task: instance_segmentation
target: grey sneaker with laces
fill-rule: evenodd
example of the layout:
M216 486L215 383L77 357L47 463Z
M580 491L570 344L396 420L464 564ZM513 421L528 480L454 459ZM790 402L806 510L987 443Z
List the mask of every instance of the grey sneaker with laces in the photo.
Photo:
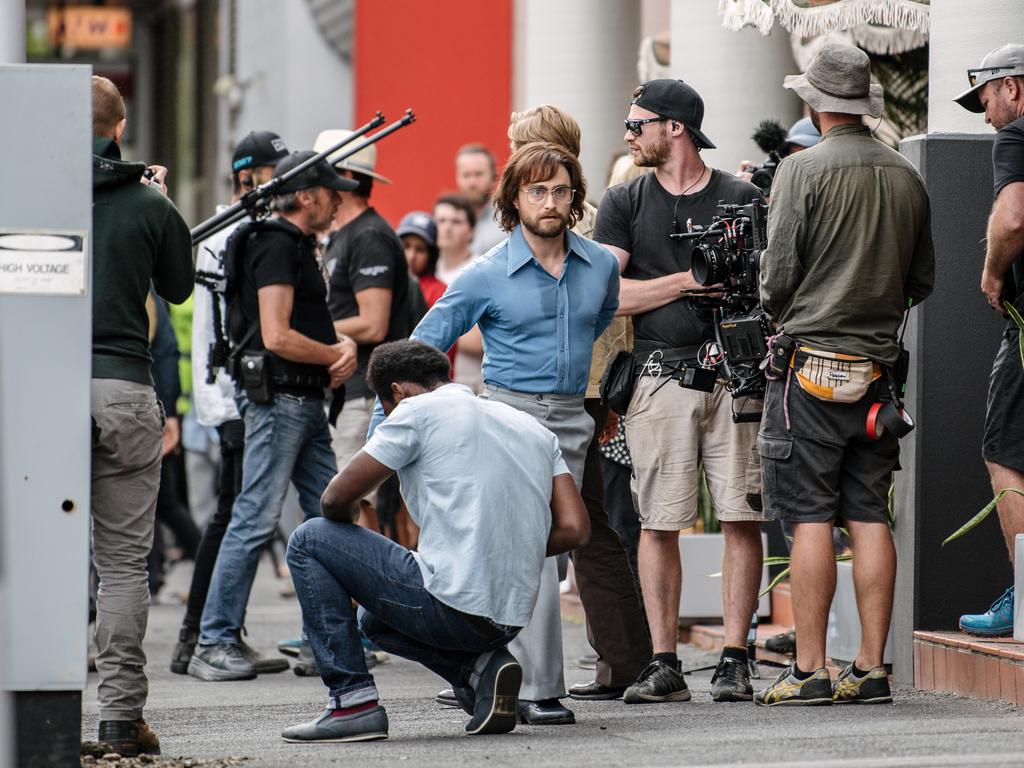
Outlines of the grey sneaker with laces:
M641 672L636 682L628 687L623 696L623 701L628 704L672 702L683 702L691 700L691 694L686 684L679 661L674 665L662 660L654 660Z
M257 675L254 665L243 655L240 645L233 643L222 643L207 646L197 645L188 666L188 674L199 679L207 681L224 681L254 679Z

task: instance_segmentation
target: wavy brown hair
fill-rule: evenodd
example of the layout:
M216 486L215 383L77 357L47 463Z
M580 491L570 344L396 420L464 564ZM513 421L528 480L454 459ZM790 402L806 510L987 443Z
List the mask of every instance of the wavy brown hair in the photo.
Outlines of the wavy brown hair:
M564 147L549 143L530 143L519 148L510 158L501 176L494 198L494 203L499 223L503 230L510 231L520 223L519 212L515 204L520 190L523 186L546 181L556 175L559 166L565 167L570 179L570 185L575 191L571 206L569 227L573 226L582 218L586 196L586 184L579 161Z

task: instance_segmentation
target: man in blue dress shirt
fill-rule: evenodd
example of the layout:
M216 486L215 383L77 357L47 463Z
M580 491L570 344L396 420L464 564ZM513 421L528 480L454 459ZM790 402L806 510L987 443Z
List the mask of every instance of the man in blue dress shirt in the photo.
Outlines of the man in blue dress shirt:
M558 436L561 451L578 487L582 481L586 449L593 432L593 421L583 408L594 341L611 322L618 304L618 261L605 248L569 230L582 214L586 190L578 160L561 146L537 142L523 146L511 156L494 197L499 221L510 237L466 268L418 325L412 336L445 351L475 325L479 325L484 344L482 397L504 402L531 415ZM528 724L573 724L575 715L557 701L565 696L558 587L559 571L557 559L549 557L543 572L540 594L530 623L509 647L524 668L519 706L521 719Z

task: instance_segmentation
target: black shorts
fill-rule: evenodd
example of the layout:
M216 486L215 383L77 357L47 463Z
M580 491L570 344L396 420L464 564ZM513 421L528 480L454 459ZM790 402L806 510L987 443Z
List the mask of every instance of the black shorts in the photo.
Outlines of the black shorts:
M1002 341L991 372L986 413L985 432L983 442L983 456L986 460L1020 472L1024 472L1024 372L1019 345L1020 331L1012 321L1004 332Z
M873 383L864 398L852 404L826 402L804 392L794 378L789 386L788 407L790 428L787 432L783 401L786 381L769 381L758 444L762 465L764 510L774 518L797 523L846 521L888 523L888 497L893 471L898 468L899 444L897 436L887 432L878 440L869 438L865 429L869 407L876 402L881 381Z

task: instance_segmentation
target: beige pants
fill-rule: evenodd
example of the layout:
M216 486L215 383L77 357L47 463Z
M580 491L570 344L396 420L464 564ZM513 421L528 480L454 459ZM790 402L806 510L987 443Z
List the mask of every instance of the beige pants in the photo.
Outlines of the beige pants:
M95 635L97 650L99 720L140 720L148 695L143 640L147 629L149 602L147 558L152 546L162 450L163 413L152 386L114 379L93 379L91 383L91 412L99 431L92 448L91 484L92 550L94 563L99 578Z
M698 513L699 469L703 466L712 500L719 520L728 522L763 521L766 517L751 507L747 497L758 500L761 492L760 462L756 444L759 423L732 423L733 399L721 381L711 393L679 387L677 381L643 376L638 380L625 420L626 438L633 464L641 524L643 529L673 531L694 526ZM742 410L760 409L760 401L747 404Z

